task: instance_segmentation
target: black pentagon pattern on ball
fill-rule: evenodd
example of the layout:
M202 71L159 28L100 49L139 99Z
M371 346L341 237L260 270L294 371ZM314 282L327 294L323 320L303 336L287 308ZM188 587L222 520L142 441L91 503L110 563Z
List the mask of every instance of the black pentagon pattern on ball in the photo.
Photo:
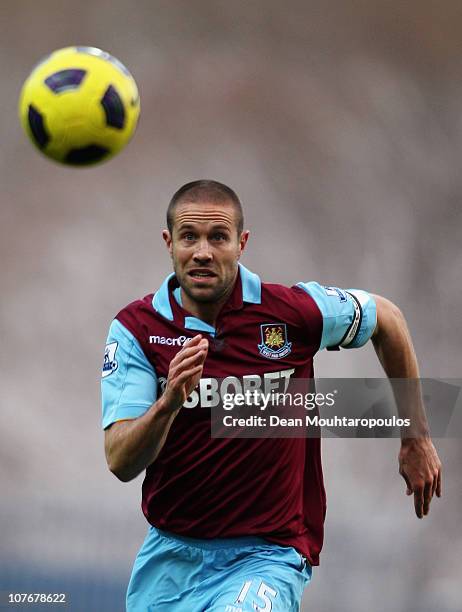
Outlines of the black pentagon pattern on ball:
M125 121L125 111L122 100L114 87L111 84L107 89L101 101L103 107L105 112L107 125L119 129L123 129Z
M31 132L37 146L41 149L45 148L48 143L50 139L48 132L45 128L43 118L39 111L32 105L29 105L28 114L28 121Z
M75 89L80 86L81 83L86 74L86 71L82 69L65 69L51 75L45 80L45 84L49 87L50 90L57 94L58 94L64 91Z
M71 150L67 153L65 160L66 163L79 166L88 165L99 162L110 153L110 150L102 146L93 144L85 147Z

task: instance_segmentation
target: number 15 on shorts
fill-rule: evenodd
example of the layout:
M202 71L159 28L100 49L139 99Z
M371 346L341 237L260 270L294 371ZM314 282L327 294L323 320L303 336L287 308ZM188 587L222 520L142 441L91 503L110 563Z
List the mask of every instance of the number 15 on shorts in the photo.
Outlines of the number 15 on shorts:
M260 605L254 601L252 603L252 608L257 612L271 612L273 607L273 601L278 592L262 581L259 586L257 593L257 597L261 599L262 602L264 602L264 606ZM253 581L248 580L244 583L235 602L238 605L244 603Z

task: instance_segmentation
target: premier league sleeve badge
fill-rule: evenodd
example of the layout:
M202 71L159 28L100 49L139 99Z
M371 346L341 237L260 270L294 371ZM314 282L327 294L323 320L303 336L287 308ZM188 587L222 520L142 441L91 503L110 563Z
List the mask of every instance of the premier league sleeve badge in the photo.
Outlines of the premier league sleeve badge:
M104 378L116 371L118 367L118 363L115 357L118 345L118 342L113 342L106 345L103 362L102 373L102 377Z

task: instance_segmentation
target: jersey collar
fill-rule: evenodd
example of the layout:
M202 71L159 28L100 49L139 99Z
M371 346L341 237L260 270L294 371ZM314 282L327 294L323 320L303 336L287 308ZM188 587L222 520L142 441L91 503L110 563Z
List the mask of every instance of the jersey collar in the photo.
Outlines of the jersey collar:
M240 282L236 282L236 285L225 307L238 308L244 303L261 304L261 281L258 275L250 271L241 264L239 264L239 272ZM170 298L173 281L175 274L171 273L164 281L158 291L154 294L152 302L153 308L161 315L167 319L173 321L174 317ZM190 325L196 321L202 325L207 325L194 317L185 317ZM175 297L171 297L176 301Z

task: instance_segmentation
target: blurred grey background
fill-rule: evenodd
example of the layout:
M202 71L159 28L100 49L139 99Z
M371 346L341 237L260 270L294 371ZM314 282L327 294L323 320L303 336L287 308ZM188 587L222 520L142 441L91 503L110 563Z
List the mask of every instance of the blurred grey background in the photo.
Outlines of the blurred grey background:
M391 298L405 311L418 353L423 377L461 377L461 298L462 4L456 0L360 1L253 0L216 1L20 0L0 3L1 224L0 228L1 298L0 590L68 593L72 610L122 611L126 584L147 525L139 507L141 479L122 485L106 470L100 425L99 375L106 334L111 319L124 304L157 288L171 266L160 238L167 201L180 184L198 178L215 178L233 186L242 199L252 236L243 263L267 280L289 284L304 280L368 289ZM461 467L461 440L436 440L445 469L444 498L433 501L430 516L419 522L397 471L398 440L329 440L323 446L328 505L324 553L303 601L303 609L336 612L454 612L462 610ZM142 112L137 133L125 152L105 165L82 171L61 167L42 158L25 138L16 119L19 88L34 64L50 50L74 44L99 46L122 60L134 74L141 92ZM358 351L319 355L317 373L321 376L380 376L381 371L370 346Z

